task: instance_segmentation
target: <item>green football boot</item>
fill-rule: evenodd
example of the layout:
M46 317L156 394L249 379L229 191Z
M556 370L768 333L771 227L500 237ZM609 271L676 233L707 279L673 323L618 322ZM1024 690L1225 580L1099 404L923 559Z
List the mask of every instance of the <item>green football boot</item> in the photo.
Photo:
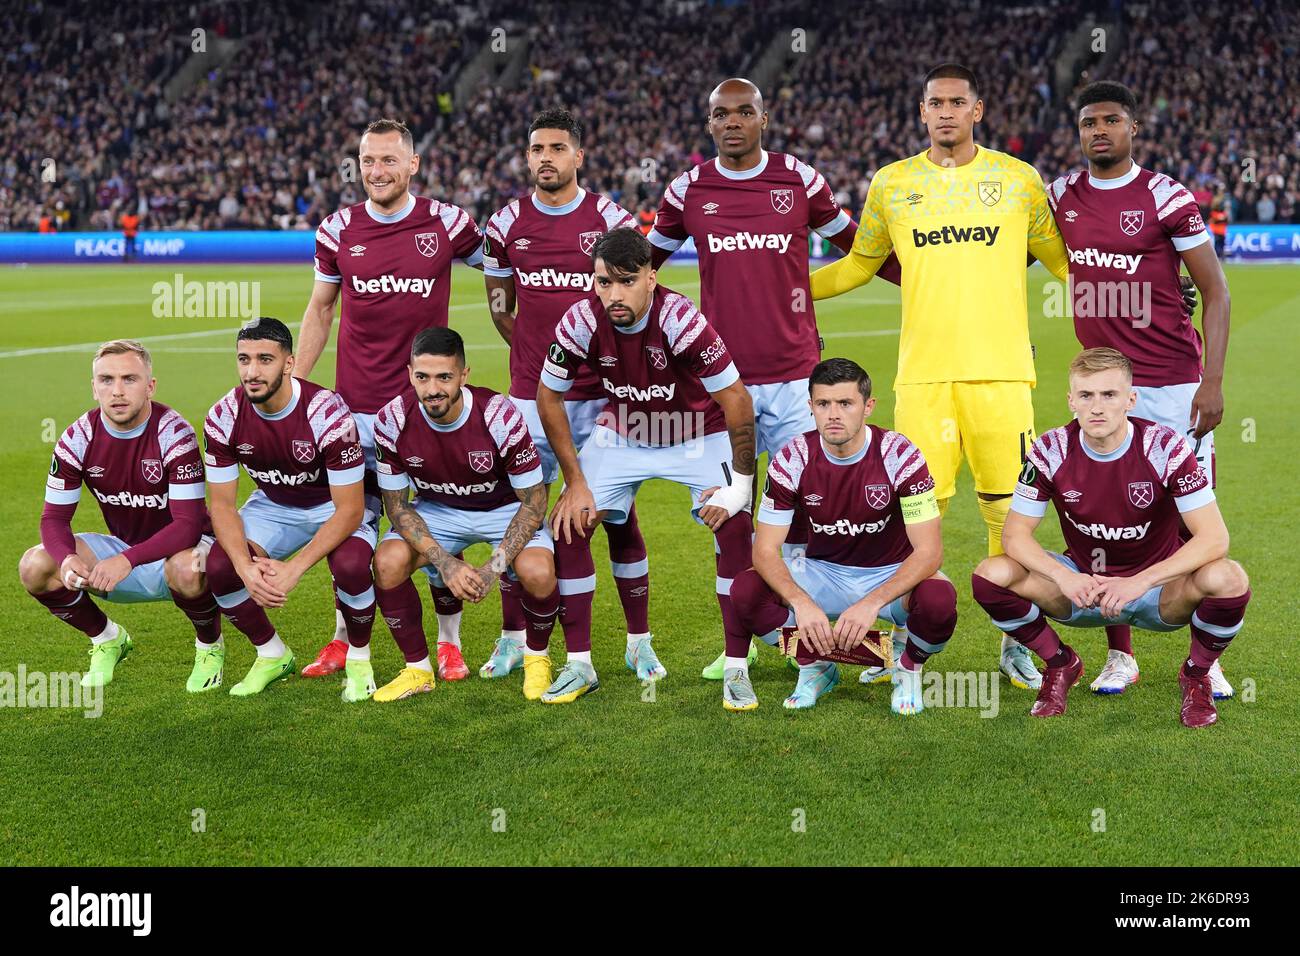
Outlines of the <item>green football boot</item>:
M128 656L133 647L133 642L128 633L119 624L117 639L93 645L89 650L90 662L89 669L83 674L80 683L82 687L104 686L113 680L115 666Z
M240 697L250 696L262 692L271 682L286 679L296 672L296 662L291 650L287 648L285 654L278 658L270 658L258 657L242 680L230 689L230 695Z
M345 680L342 693L342 699L347 702L360 702L368 699L376 692L376 685L370 660L354 660L348 659L345 664Z
M186 690L191 693L198 693L215 689L222 686L225 651L224 642L217 642L200 649L196 648L194 664L186 684Z

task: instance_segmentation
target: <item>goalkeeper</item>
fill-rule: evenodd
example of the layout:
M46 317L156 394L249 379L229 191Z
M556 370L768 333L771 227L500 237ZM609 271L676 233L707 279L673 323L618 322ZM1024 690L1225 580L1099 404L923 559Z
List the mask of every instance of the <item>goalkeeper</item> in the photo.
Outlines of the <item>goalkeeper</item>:
M1009 155L976 145L972 128L982 119L983 107L976 75L958 64L941 64L926 75L920 114L931 136L929 150L881 168L872 179L851 253L810 276L814 300L836 296L869 282L893 250L901 269L902 311L894 428L918 446L932 474L941 514L946 511L963 457L970 463L981 514L988 528L988 553L1001 554L1001 535L1021 465L1035 437L1031 391L1036 380L1028 327L1026 258L1032 255L1063 281L1067 279L1068 257L1041 179L1035 168ZM1004 637L999 666L1016 687L1038 689L1042 678L1025 648ZM890 679L879 670L863 672L863 681Z

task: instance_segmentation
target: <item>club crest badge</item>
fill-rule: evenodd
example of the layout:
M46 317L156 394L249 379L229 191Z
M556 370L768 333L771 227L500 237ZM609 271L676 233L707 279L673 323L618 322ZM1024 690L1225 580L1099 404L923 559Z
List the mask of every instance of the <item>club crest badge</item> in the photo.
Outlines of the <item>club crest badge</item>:
M491 451L473 450L468 452L468 458L471 469L478 473L488 473L492 467L492 455Z
M580 250L583 255L591 255L595 244L602 234L599 230L580 233L578 237Z
M161 461L157 459L142 459L141 464L142 472L145 480L152 484L156 484L162 481L163 475L163 469Z
M1120 212L1120 227L1123 233L1128 236L1135 236L1142 228L1144 221L1144 210L1126 210Z
M890 498L890 487L886 484L873 484L865 486L866 499L869 506L876 510L882 510L889 504Z
M422 256L432 258L437 254L439 246L439 238L437 233L421 233L414 236L417 249Z
M787 214L793 209L793 189L772 189L770 192L770 198L773 209L779 214Z
M303 440L293 440L292 445L292 452L295 460L301 464L307 465L314 459L316 452L315 446L311 441Z
M667 360L665 352L661 348L654 346L647 346L646 348L649 355L652 366L657 370L664 370L667 366Z
M1144 482L1132 482L1128 484L1128 496L1131 503L1138 508L1146 508L1151 505L1154 499L1153 486L1152 482L1146 481Z

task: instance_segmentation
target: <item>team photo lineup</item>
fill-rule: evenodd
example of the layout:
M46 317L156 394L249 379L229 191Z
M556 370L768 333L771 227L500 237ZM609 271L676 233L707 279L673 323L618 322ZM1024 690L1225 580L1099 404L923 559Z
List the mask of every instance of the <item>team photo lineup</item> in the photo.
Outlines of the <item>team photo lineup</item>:
M22 413L5 431L42 421L41 445L15 440L9 592L22 636L0 668L0 705L16 720L12 766L62 767L99 802L121 792L140 817L119 836L50 799L33 812L59 850L16 841L15 862L95 865L688 864L1234 865L1294 861L1296 770L1281 767L1238 822L1180 843L1176 834L1232 775L1254 776L1293 727L1285 712L1289 497L1258 489L1294 462L1280 411L1296 404L1278 364L1294 354L1292 266L1243 262L1246 222L1281 231L1294 217L1299 139L1262 160L1269 189L1206 184L1243 164L1207 139L1196 162L1162 163L1173 126L1215 97L1210 67L1186 100L1150 65L1055 76L1024 58L1065 55L1041 30L1070 3L954 8L951 30L998 22L980 39L924 61L883 47L907 15L887 3L860 51L848 12L827 12L813 36L807 88L736 50L756 40L761 2L688 3L709 49L693 67L657 60L565 87L574 70L611 70L597 48L610 26L580 4L572 14L582 62L557 36L566 8L543 4L520 77L443 95L443 21L392 61L392 80L362 69L348 96L321 95L331 123L315 132L286 119L222 186L210 166L190 165L207 198L153 203L144 172L102 191L32 203L0 175L0 240L25 235L32 256L4 279L15 335L3 357ZM96 300L147 316L175 277L175 309L186 277L255 291L248 311L182 321L91 322ZM286 67L278 27L240 34L259 15L241 1L202 15L220 75L244 43L264 80ZM300 234L300 256L157 261L166 236L197 244L223 229ZM870 93L908 116L908 134L870 118L839 137L835 71L859 56ZM949 814L953 833L926 847L924 822L898 820L893 844L869 826L862 783L889 780L904 775L884 815ZM61 279L36 246L76 227L114 237L107 257ZM254 184L315 137L327 159L307 177L323 185L286 203ZM1161 63L1171 44L1149 17L1119 5L1128 62ZM394 0L363 20L358 52L392 51L415 11ZM1234 39L1282 18L1266 67L1300 38L1295 16L1261 0ZM469 76L496 40L465 7L455 68ZM216 821L207 850L149 829L175 814ZM200 143L122 138L105 155L146 150L156 170ZM127 747L55 698L65 672L78 707L129 723ZM666 125L617 120L642 78ZM1083 2L1075 47L1096 44L1097 7ZM47 290L78 322L61 334L39 301ZM1061 111L1014 112L1006 105L1054 91ZM704 148L666 146L680 111ZM25 827L19 805L0 802L0 834ZM303 58L341 28L328 13ZM156 115L193 109L170 89ZM246 118L269 104L249 81ZM168 783L153 791L143 773L152 759ZM305 92L340 61L323 55ZM688 42L680 17L663 37ZM838 153L871 141L869 159Z

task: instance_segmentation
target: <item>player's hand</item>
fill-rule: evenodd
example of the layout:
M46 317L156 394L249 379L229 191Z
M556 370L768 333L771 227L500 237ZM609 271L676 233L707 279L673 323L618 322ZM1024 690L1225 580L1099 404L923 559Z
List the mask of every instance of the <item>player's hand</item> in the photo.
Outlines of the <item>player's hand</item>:
M90 570L80 556L74 552L66 557L61 564L59 576L64 587L70 590L83 590L89 586Z
M498 572L493 568L496 561L495 556L480 567L473 570L479 578L482 589L482 595L479 600L482 600L490 594L495 583L498 579Z
M706 505L699 510L699 519L714 532L730 517L724 508L713 505ZM721 486L712 486L702 491L698 499L699 502L706 502L713 494L719 490Z
M267 560L254 557L240 573L240 577L253 600L262 608L278 608L285 604L288 594L280 589L280 582L270 573L272 569Z
M132 572L132 566L129 560L122 554L117 554L109 558L98 561L90 571L88 584L91 589L106 593L110 592Z
M753 476L749 476L733 471L731 484L724 486L713 486L702 492L698 500L704 504L699 513L700 520L715 533L724 522L738 514L750 505L753 492Z
M1214 429L1223 419L1224 403L1221 383L1207 378L1201 383L1193 397L1188 425L1192 430L1193 437L1199 440Z
M486 586L477 569L456 558L452 558L438 569L447 588L460 600L477 604L486 595Z
M838 647L846 651L851 651L863 642L879 616L880 608L876 603L863 598L848 608L838 619L835 625L834 633Z
M1096 594L1097 604L1103 616L1109 619L1117 619L1126 605L1140 598L1149 589L1137 575L1130 577L1099 577L1100 586Z
M1054 580L1066 598L1075 606L1081 608L1093 607L1094 602L1094 595L1101 581L1092 575L1073 571L1061 566Z
M565 543L571 543L574 531L581 538L587 538L587 531L595 526L597 513L594 497L584 480L576 485L566 485L556 503L551 515L551 526L556 539L562 536Z
M285 562L269 558L254 557L252 561L266 567L265 576L273 587L286 597L296 587L306 570L297 566L292 562Z
M797 625L804 639L808 641L818 654L824 656L832 653L835 648L835 638L829 621L823 610L811 600L805 600L794 605Z
M1189 275L1180 275L1180 292L1182 299L1188 310L1189 314L1194 314L1198 301L1198 291L1194 281Z

